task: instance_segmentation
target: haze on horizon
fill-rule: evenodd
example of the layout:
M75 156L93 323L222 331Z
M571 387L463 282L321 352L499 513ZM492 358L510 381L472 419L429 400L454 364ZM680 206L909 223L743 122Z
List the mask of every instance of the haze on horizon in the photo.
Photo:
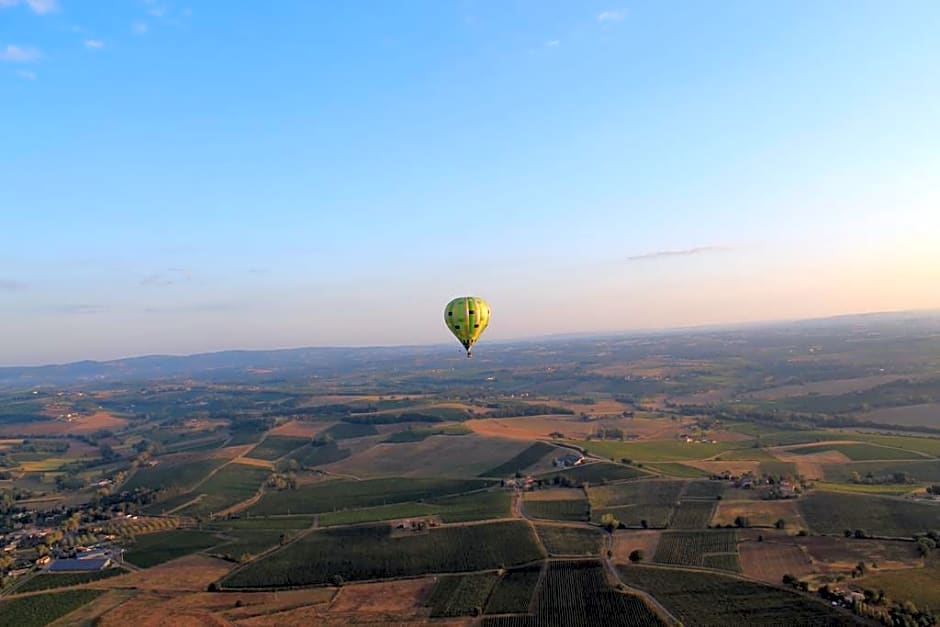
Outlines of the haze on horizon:
M320 345L388 345L453 341L441 319L443 304L456 295L477 294L491 302L494 318L482 341L561 333L669 327L940 307L940 37L940 4L925 0L893 5L877 2L485 2L335 3L282 2L274 9L224 3L142 0L116 4L58 0L0 1L0 347L0 365L24 365L147 354Z

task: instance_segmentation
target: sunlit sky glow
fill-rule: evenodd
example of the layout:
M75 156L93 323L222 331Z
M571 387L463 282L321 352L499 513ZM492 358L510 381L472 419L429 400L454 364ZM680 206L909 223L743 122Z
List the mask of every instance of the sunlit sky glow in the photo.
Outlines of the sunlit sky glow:
M623 330L940 307L940 3L932 1L628 2L471 1L222 3L162 1L0 0L0 366L147 354L300 346L452 342L442 320L443 304L454 295L478 294L491 302L494 317L483 341L555 333Z

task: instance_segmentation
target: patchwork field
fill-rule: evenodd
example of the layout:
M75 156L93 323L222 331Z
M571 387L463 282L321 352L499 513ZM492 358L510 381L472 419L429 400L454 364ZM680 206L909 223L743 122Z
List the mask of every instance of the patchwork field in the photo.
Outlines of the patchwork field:
M738 544L738 551L741 567L745 575L773 584L780 584L785 573L799 578L815 571L812 561L807 552L798 545L795 540L787 536L764 533L764 541L757 541L757 537L752 537Z
M629 459L642 462L659 462L704 460L728 451L746 446L746 442L690 443L674 440L666 440L637 442L593 441L573 441L572 443L583 448L593 454L613 460Z
M940 460L926 460L922 461L896 462L861 462L850 464L841 464L824 466L824 475L827 480L838 482L844 482L851 481L857 474L860 481L879 480L875 483L880 483L884 480L889 483L897 480L895 475L906 475L909 480L923 482L940 482Z
M125 559L133 565L143 568L147 568L205 549L221 544L223 540L208 532L189 530L174 530L176 531L161 532L138 537L125 553Z
M899 379L898 375L874 375L865 377L846 379L839 379L809 382L801 384L780 386L747 393L742 398L761 400L777 400L790 397L820 395L838 395L867 390Z
M816 491L799 499L800 509L808 527L816 533L831 534L842 534L844 530L860 529L871 535L894 537L909 537L916 532L940 528L940 506L916 503L896 498L858 495Z
M940 403L925 404L880 408L860 416L861 419L868 420L878 423L908 426L922 426L940 428Z
M841 453L847 458L852 461L887 460L906 460L923 458L921 454L905 450L863 443L825 443L785 449L786 453L801 455L814 454L835 451Z
M913 542L813 536L796 537L796 542L813 561L814 568L822 572L850 572L860 560L869 564L873 562L878 564L878 569L902 569L921 565L922 561Z
M878 590L884 590L887 597L901 602L910 600L919 607L934 608L940 608L940 585L937 585L940 580L940 564L934 559L933 563L921 568L883 572L879 570L862 578L858 583L866 588Z
M536 529L540 539L550 556L599 556L604 545L604 536L602 532L595 528L542 524L537 524Z
M528 441L551 438L553 433L559 433L569 440L584 440L593 435L599 427L608 428L618 428L642 440L674 438L690 420L677 423L654 419L637 418L604 419L588 421L582 421L576 416L566 415L509 418L471 419L464 424L480 435L528 440Z
M614 561L619 564L628 564L630 553L635 550L643 551L644 561L651 561L656 551L662 532L651 530L618 530L613 533L612 549Z
M715 525L733 525L738 517L746 519L750 525L771 527L779 520L784 520L787 529L795 531L805 527L798 500L794 499L786 500L723 500L719 502L711 523Z

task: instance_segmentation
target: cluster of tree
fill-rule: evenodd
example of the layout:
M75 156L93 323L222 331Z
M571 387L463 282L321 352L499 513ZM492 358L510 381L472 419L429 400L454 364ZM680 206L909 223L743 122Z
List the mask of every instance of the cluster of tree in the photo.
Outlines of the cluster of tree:
M930 610L917 608L915 604L909 601L901 603L893 602L886 597L883 590L862 589L861 598L854 596L848 606L858 616L878 621L884 625L892 627L931 627L936 625L936 618ZM847 601L843 593L832 589L828 584L824 584L817 592L825 600L846 605Z
M622 429L613 427L597 427L591 437L592 437L604 440L624 440L625 434Z
M533 416L550 414L567 415L574 415L576 412L572 409L545 404L536 404L495 402L497 403L487 403L486 408L488 409L487 416L493 418L499 418L525 416Z
M266 481L266 486L279 490L296 489L297 485L297 480L294 472L280 473L275 472L271 474Z
M928 494L940 496L940 484L933 484L935 485L928 486L926 490Z
M926 533L914 535L914 538L917 543L919 552L921 556L926 557L929 553L937 548L940 544L940 531L936 530L932 530Z
M908 484L914 482L908 472L895 472L884 475L875 475L870 471L862 475L854 470L851 474L851 482L858 484L880 485L887 484Z
M59 440L33 439L25 439L20 443L15 445L10 449L14 452L31 453L53 453L60 454L66 452L70 447L69 441Z

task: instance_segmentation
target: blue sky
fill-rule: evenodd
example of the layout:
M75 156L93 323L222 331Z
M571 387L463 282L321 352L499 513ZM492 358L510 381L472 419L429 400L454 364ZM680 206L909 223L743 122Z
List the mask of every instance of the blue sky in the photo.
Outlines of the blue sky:
M0 365L237 348L448 342L441 309L451 296L474 293L490 300L494 317L483 341L550 333L663 327L940 306L940 4L933 2L625 2L469 1L224 3L127 0L0 0Z

